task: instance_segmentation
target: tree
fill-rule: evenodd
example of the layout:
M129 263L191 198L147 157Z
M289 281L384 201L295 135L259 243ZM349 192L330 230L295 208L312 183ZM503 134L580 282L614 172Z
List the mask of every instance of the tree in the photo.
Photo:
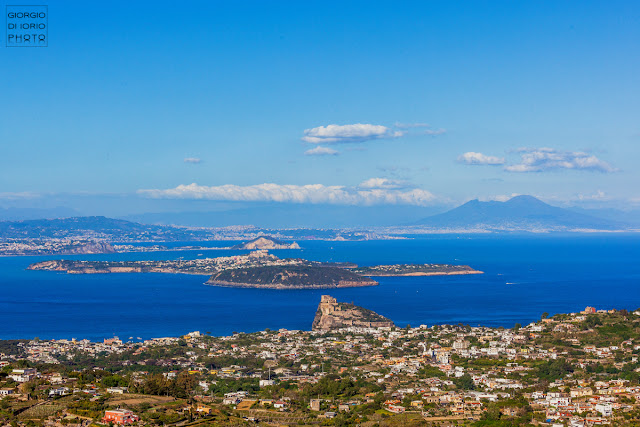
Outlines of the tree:
M596 326L601 325L602 325L602 321L598 315L594 314L591 314L587 315L586 319L583 324L587 329L591 329Z
M455 379L454 382L457 388L465 390L471 390L475 389L475 384L470 374L465 374Z
M554 381L563 377L568 373L573 372L575 368L564 359L560 358L552 361L546 361L537 367L537 376L542 380Z
M116 375L111 375L103 378L102 378L101 382L103 386L108 387L113 387L124 386L128 385L128 383L127 379L123 378L122 376Z

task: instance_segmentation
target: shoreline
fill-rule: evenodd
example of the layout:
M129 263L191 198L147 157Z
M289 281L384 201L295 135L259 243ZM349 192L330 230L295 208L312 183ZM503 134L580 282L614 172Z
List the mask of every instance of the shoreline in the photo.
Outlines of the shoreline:
M360 268L354 264L336 265L296 259L282 260L264 251L259 251L240 256L188 260L134 261L130 262L118 261L48 260L29 265L25 270L36 271L54 271L77 275L88 274L135 273L151 273L208 275L207 284L215 286L245 288L282 289L326 289L373 286L378 285L374 277L414 277L467 275L484 273L465 265L435 264L405 264L383 265Z
M63 272L67 274L81 275L84 274L107 274L130 273L139 273L143 274L148 273L175 274L200 275L211 275L211 273L205 272L194 272L174 270L170 270L164 271L160 270L146 271L136 271L135 267L130 270L126 268L113 267L116 271L109 269L88 269L83 271L77 270L40 270L45 271ZM436 276L463 275L467 275L484 274L484 271L474 270L472 271L433 272L421 272L394 274L371 274L361 275L364 277L413 277ZM262 285L244 284L237 284L237 287L263 287ZM221 286L231 286L231 282L223 282L230 285L219 285ZM352 286L340 286L343 287L354 287ZM26 270L37 270L28 268ZM299 287L302 288L309 288L307 287Z
M238 288L267 289L287 290L300 289L332 289L343 288L366 287L377 286L380 284L374 281L352 282L347 282L343 284L329 285L295 285L295 286L280 284L275 284L265 285L246 283L240 283L221 281L216 280L214 281L208 281L204 283L205 285L212 286Z
M142 254L145 253L172 252L204 251L213 250L245 251L252 251L249 249L245 249L241 248L235 249L231 247L200 247L196 248L184 247L185 248L180 247L176 248L170 248L155 250L135 251L137 250L128 251L102 252L83 253L61 252L55 252L44 254L8 254L0 253L0 257L31 257L66 256L100 255L133 254L138 253ZM277 248L267 250L295 250L297 249Z
M407 277L430 276L434 276L457 275L463 275L484 274L484 271L474 270L460 270L462 271L440 272L418 272L395 274L368 274L363 276L368 277Z

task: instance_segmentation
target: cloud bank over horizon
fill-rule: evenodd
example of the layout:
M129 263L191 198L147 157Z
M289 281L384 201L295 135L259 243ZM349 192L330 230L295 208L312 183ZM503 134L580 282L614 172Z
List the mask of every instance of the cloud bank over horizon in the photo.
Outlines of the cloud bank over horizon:
M169 189L140 189L136 193L144 197L155 198L231 201L244 201L267 202L324 204L355 205L369 206L382 204L427 206L433 204L439 200L435 195L426 190L415 188L409 188L401 182L382 178L372 178L355 187L339 186L328 186L321 184L297 185L285 185L269 183L245 186L233 185L205 186L194 183Z

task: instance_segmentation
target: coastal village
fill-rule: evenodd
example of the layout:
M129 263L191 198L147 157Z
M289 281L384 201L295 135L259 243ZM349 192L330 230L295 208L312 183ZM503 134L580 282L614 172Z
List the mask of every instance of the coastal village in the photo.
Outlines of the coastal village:
M219 337L196 331L183 336L126 342L116 337L98 343L80 339L0 341L0 419L3 425L21 426L158 425L355 425L370 426L421 425L444 426L501 426L532 425L580 427L598 425L627 426L640 425L640 362L640 311L597 310L591 306L579 313L542 315L539 321L507 329L460 325L420 325L400 327L371 311L324 296L311 330L270 330ZM325 316L338 316L329 322Z

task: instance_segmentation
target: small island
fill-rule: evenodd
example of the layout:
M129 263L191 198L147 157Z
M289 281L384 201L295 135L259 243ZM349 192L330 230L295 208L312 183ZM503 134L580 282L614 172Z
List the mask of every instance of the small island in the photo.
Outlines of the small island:
M387 276L417 276L471 274L482 274L466 265L432 264L409 264L373 266L361 267L352 263L326 263L294 258L281 259L265 250L256 250L248 254L229 257L194 259L127 261L50 260L32 264L26 269L31 270L65 272L69 274L144 273L174 273L210 276L206 284L215 286L283 289L321 289L370 286L379 284L370 277Z
M348 303L337 302L336 298L327 295L323 295L312 324L312 330L327 331L350 327L372 328L391 327L395 326L391 320L370 310Z

